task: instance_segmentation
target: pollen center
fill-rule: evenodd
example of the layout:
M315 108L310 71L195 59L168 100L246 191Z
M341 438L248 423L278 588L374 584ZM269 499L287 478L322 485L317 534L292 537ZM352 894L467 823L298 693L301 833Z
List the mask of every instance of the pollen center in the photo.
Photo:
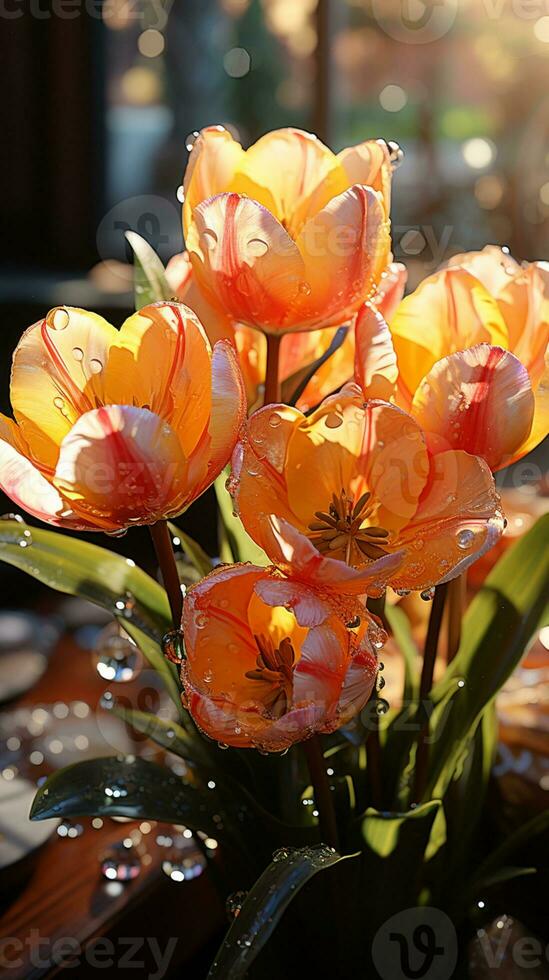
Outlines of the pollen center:
M296 658L294 648L289 637L285 637L276 648L270 637L262 634L254 636L258 651L255 669L246 672L245 676L249 679L268 685L269 690L261 693L261 699L269 712L276 718L282 717L288 709L291 698L293 670Z
M356 500L343 489L339 495L333 494L327 510L315 512L315 519L308 526L310 537L315 546L322 554L342 560L351 565L364 564L364 559L375 560L389 553L382 545L386 543L389 533L385 528L367 523L374 510L370 492L364 493Z

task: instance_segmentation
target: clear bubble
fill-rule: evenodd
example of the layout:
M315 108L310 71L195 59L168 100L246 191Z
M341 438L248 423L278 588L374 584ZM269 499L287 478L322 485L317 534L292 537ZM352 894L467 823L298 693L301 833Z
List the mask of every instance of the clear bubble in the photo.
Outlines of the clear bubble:
M473 530L469 528L464 528L457 532L456 537L456 541L458 548L465 551L471 548L475 539L475 534Z
M110 682L123 683L133 680L141 670L143 664L143 660L140 650L126 632L116 623L111 623L102 630L95 644L93 655L96 670L100 677Z

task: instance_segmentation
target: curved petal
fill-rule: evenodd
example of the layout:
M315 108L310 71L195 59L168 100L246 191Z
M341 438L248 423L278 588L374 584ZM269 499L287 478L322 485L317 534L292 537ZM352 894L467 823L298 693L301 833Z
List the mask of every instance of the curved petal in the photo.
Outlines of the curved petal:
M299 625L309 627L318 626L324 623L330 615L330 610L325 599L312 588L289 578L261 578L255 583L255 591L265 604L272 606L278 606L291 607Z
M348 179L349 185L356 184L366 185L381 193L387 217L389 215L391 202L391 189L392 169L389 150L387 144L383 139L377 140L367 140L357 145L346 148L337 154L337 160L344 169Z
M73 513L68 503L32 463L27 457L28 449L16 425L11 420L0 415L0 488L18 506L39 519L51 524L80 530L93 528L86 522L80 519Z
M391 262L383 273L376 293L370 302L383 317L388 324L390 322L403 297L408 277L407 268L401 263Z
M298 301L304 277L304 263L295 244L282 226L269 211L253 200L232 193L219 195L204 202L195 208L187 242L197 281L210 303L227 310L235 320L266 330L276 331L294 322L292 311Z
M264 541L265 550L273 562L279 567L285 570L290 577L304 581L341 598L380 594L395 571L402 564L404 552L400 550L371 562L359 570L353 568L339 560L322 556L307 537L286 520L272 515L265 524ZM354 599L347 609L348 618L353 619Z
M510 463L515 461L523 457L542 442L549 434L549 355L546 355L546 364L544 373L534 393L535 404L533 421L528 437L524 443L518 449Z
M367 638L365 636L357 646L353 654L344 677L339 699L338 710L339 719L341 725L345 724L355 716L368 702L374 686L378 669L378 660Z
M116 342L118 332L102 317L84 310L70 307L57 307L24 333L14 352L11 382L11 400L15 417L28 444L33 458L38 464L52 472L56 463L61 441L81 414L104 403L105 366L111 345Z
M388 263L390 252L389 225L380 196L369 188L355 185L343 193L331 199L327 205L304 225L297 239L297 245L305 265L304 280L307 288L303 288L299 305L292 313L295 324L307 323L309 328L341 324L356 311L362 302L371 298Z
M432 457L430 478L414 518L400 534L397 545L406 550L406 558L391 579L393 589L426 589L456 577L497 542L504 529L504 521L499 509L499 500L488 465L482 459L460 451L449 450Z
M54 479L55 486L71 501L75 510L90 522L124 527L131 523L146 524L177 513L186 494L187 465L176 435L166 422L147 410L128 406L111 405L84 414L63 441Z
M311 702L321 706L327 711L333 711L338 702L344 678L349 662L349 633L334 619L331 623L311 628L301 647L301 655L293 674L293 703L297 706Z
M223 126L212 126L203 129L195 141L189 157L184 179L184 196L183 217L184 235L186 240L192 221L192 212L200 203L217 194L231 190L237 169L243 164L245 154L241 146Z
M375 398L388 400L392 397L398 376L397 362L390 331L384 318L372 305L364 304L360 309L356 319L355 332L355 359L354 366L356 382L361 386L365 398Z
M381 401L371 400L364 403L360 390L355 385L347 385L339 394L325 400L311 416L295 427L288 445L286 460L286 481L289 505L302 530L306 529L317 511L326 512L335 494L345 493L356 500L365 492L372 494L372 522L393 532L409 520L414 513L428 474L428 461L424 438L416 422L397 407Z
M511 280L507 277L507 282L497 295L497 300L506 322L509 334L509 348L524 365L529 373L534 392L544 372L546 354L549 336L549 262L537 262L519 270Z
M197 448L190 462L190 483L194 485L193 499L205 490L215 479L230 459L241 427L246 416L246 395L235 349L230 341L222 340L214 346L211 363L211 413L208 425L207 436ZM187 414L192 418L193 404L188 402ZM194 474L198 465L203 475L195 479Z
M458 266L462 268L480 281L492 296L496 296L503 287L508 283L509 279L520 271L520 266L509 254L509 253L498 246L487 245L482 250L456 254L448 261L447 266L451 268Z
M482 284L464 269L458 267L443 270L425 279L413 293L404 298L391 320L390 326L399 367L399 390L405 404L410 403L417 387L436 361L449 354L481 342L508 347L507 329L498 305Z
M293 128L287 128L267 133L246 151L244 163L232 189L247 195L265 205L284 226L292 237L296 235L307 217L316 213L333 197L345 190L349 183L347 176L334 155L315 135Z
M507 465L519 447L526 441L531 429L534 411L534 398L528 374L525 368L514 355L498 347L480 344L449 356L436 363L415 393L412 409L413 414L426 433L429 448L435 453L452 447L483 457L493 471Z
M317 368L297 402L297 405L301 411L306 412L319 405L321 401L352 379L354 366L355 342L354 330L351 325L348 329L343 341L334 353L322 364ZM335 334L333 330L329 328L324 329L306 334L304 336L317 336L323 338L323 345L324 351L328 348Z
M172 256L169 260L165 268L165 273L166 279L174 294L180 302L185 302L185 295L189 288L192 277L192 267L187 250Z
M168 262L165 272L168 280L178 301L184 304L195 313L204 329L212 347L218 340L226 338L234 339L234 330L231 319L225 312L215 307L208 301L196 284L189 253L185 251L174 256Z

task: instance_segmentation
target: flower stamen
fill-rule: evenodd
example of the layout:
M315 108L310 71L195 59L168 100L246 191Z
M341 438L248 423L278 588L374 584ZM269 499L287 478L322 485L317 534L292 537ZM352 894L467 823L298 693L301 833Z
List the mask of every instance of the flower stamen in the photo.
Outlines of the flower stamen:
M276 648L271 638L262 634L253 636L259 651L256 660L256 668L245 673L246 678L268 684L272 688L262 698L264 705L273 717L280 718L287 712L291 698L293 672L296 656L290 637L284 637Z
M371 560L385 556L388 552L381 544L385 544L389 536L389 531L377 525L363 525L372 514L373 506L370 492L364 492L356 501L342 489L340 495L333 494L327 511L315 511L315 519L308 525L314 544L322 554L328 554L338 557L337 552L342 552L342 558L350 565L354 546L358 549L357 560L363 562L363 556Z

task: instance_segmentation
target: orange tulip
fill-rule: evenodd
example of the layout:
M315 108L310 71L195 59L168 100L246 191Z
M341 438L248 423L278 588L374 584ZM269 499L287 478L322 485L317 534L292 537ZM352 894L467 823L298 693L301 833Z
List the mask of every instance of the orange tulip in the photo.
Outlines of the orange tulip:
M268 133L246 152L223 127L209 127L200 133L192 149L184 181L185 200L183 210L184 235L197 284L209 304L235 321L272 333L315 329L341 324L355 313L361 303L372 296L390 259L389 214L391 161L387 145L382 141L369 141L335 155L314 136L291 128Z
M549 321L549 263L534 263L522 268L499 249L490 246L481 252L456 256L451 265L424 280L400 305L390 320L390 336L365 306L357 317L357 356L355 377L367 398L372 394L368 379L374 370L379 377L385 374L376 360L382 355L391 366L383 397L394 395L396 402L411 412L427 433L431 450L455 448L483 456L494 471L525 455L544 438L549 428L549 373L546 362ZM394 377L394 354L398 360L398 376ZM376 336L379 344L374 352L370 341Z
M252 415L233 455L233 475L229 484L243 526L277 566L296 577L333 591L380 594L387 584L398 590L424 590L458 575L497 541L504 527L493 479L486 462L464 452L450 450L431 456L418 423L398 407L379 400L364 401L357 385L348 385L338 394L326 399L310 417L284 405L269 406Z
M71 307L58 307L24 333L14 353L10 396L16 421L0 417L0 487L23 509L49 523L75 529L115 531L133 524L149 524L181 512L210 485L229 459L245 409L243 385L234 348L228 341L220 341L212 350L197 319L191 311L176 303L159 303L147 306L126 321L119 332L99 315Z
M183 624L186 654L182 669L185 703L199 728L220 743L240 747L254 747L275 753L317 733L331 732L349 721L366 704L374 685L377 669L376 647L383 635L365 611L355 603L355 623L352 628L325 596L298 581L282 578L275 569L240 564L220 567L188 591L184 601Z

